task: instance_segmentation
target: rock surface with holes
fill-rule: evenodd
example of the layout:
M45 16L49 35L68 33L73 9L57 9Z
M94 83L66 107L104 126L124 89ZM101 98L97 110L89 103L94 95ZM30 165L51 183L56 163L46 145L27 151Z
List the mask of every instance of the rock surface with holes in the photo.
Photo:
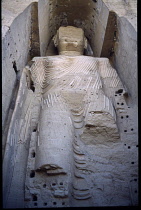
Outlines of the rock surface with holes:
M27 0L23 2L16 0L11 1L5 0L3 4L3 56L4 100L4 120L6 115L15 80L19 81L19 87L16 87L10 108L11 119L6 122L8 129L4 134L6 144L4 158L3 180L4 184L4 208L32 208L110 206L133 206L138 204L138 150L136 108L136 64L135 60L136 52L136 32L133 6L136 1L110 0L91 1L75 0L68 1L62 0L41 0L37 3L30 4L33 0ZM103 55L100 53L106 53L106 57L111 59L91 57ZM41 55L46 57L33 57L38 55L39 44ZM52 39L56 32L60 35L58 41L56 36ZM60 44L60 41L63 36L63 48ZM33 58L28 66L27 61ZM69 33L64 33L67 28ZM60 25L64 26L59 30ZM16 91L18 91L16 101ZM133 48L135 53L132 55ZM79 27L77 29L71 26Z
M29 168L27 167L25 196L27 201L31 194L38 194L38 206L42 207L43 203L47 203L48 208L55 206L59 207L63 206L70 207L100 205L98 198L95 199L94 192L101 193L106 197L102 201L102 206L105 203L112 206L119 201L114 198L116 194L120 194L120 204L125 205L130 203L130 190L125 180L126 169L120 165L126 160L120 145L122 144L120 133L120 123L118 125L117 110L126 110L124 96L126 92L115 70L111 66L107 58L97 58L80 55L78 56L71 56L71 52L68 52L68 55L63 55L43 57L37 57L33 59L33 64L29 70L35 86L35 97L39 103L34 102L36 107L40 107L40 111L36 112L34 108L32 112L34 121L38 122L36 131L31 141L35 144L36 156L32 162L30 153L28 159ZM115 192L114 197L110 198L114 201L104 200L109 197L109 191ZM119 108L117 105L118 94L123 97ZM26 207L32 207L36 204L31 200L27 202ZM46 192L47 197L42 195ZM113 179L115 183L113 186Z

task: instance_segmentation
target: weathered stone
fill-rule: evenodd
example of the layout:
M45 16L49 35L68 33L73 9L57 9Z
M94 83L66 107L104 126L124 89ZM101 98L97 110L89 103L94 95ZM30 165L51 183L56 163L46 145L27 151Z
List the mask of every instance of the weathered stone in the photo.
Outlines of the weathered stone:
M84 35L84 31L80 28L76 28L71 26L66 26L68 27L60 27L57 33L53 39L54 41L55 46L58 48L60 56L61 55L82 55L85 47L86 49L87 47L87 40Z
M116 142L120 140L119 134L118 131L117 126L113 118L110 114L105 112L105 113L100 111L99 114L96 110L93 115L89 115L86 122L83 134L81 136L82 141L87 144L105 144L109 142Z
M4 109L3 122L6 121L3 141L6 142L6 148L3 143L4 154L3 167L4 208L34 208L63 207L129 206L138 204L137 194L138 172L137 167L138 151L136 109L136 73L135 69L136 41L135 17L131 18L135 11L134 1L113 1L107 0L91 1L39 0L38 4L34 3L27 7L31 0L22 2L5 0L3 4L3 47ZM8 121L6 118L10 97L12 98L9 112ZM15 78L18 92L16 101L16 93L13 89ZM38 55L40 45L41 57L35 57L29 62L31 56ZM12 65L14 73L11 72L10 61ZM99 58L100 54L108 58ZM134 49L134 56L130 48ZM16 82L19 81L19 89ZM14 97L11 96L14 91Z

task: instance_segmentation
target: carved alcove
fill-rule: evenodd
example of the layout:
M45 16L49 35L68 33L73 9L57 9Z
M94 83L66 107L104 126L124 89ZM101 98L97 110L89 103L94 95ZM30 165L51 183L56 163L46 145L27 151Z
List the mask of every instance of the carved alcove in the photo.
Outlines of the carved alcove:
M116 12L110 10L104 2L100 0L96 1L88 0L39 0L35 10L31 10L31 28L30 53L32 60L21 72L20 84L9 128L4 158L4 181L5 191L4 205L7 207L37 208L58 207L75 207L133 205L137 205L137 128L134 122L134 107L129 105L127 102L129 98L126 83L122 83L117 70L112 67L115 66L115 54L114 49L118 44L119 39L118 26L119 22ZM70 56L66 57L60 54L58 46L54 42L54 37L61 26L65 27L72 26L83 29L87 44L84 54ZM15 71L17 67L14 62L13 67ZM40 57L39 54L39 44L40 46Z

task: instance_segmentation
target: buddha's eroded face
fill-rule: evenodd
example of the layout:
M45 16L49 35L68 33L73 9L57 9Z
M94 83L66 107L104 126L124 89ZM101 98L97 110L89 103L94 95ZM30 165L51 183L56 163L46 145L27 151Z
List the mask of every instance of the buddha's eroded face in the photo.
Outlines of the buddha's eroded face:
M84 32L81 28L71 27L73 26L69 26L65 27L60 27L54 40L55 46L57 46L58 50L60 55L83 55L84 48L86 47L86 38L84 36Z

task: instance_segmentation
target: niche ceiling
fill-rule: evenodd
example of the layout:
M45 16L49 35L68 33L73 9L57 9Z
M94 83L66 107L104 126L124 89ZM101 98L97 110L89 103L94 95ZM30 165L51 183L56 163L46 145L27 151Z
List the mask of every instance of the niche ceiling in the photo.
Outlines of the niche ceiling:
M91 47L95 57L100 57L104 39L105 35L105 32L109 15L109 11L107 7L105 5L102 0L53 0L49 0L49 15L48 30L49 38L50 42L52 38L56 33L60 26L69 26L67 25L78 27L83 29L86 37ZM104 48L104 50L109 54L105 56L108 57L111 51L111 45L113 45L113 36L112 39L112 44L110 45L110 49L106 47L106 51ZM109 26L111 28L109 29L110 33L114 34L114 29L113 29Z
M96 2L95 2L91 0L51 0L49 1L50 13L50 17L49 22L50 32L51 36L55 35L56 32L60 26L65 26L69 25L79 27L84 29L85 33L85 34L89 39L90 28L94 21L93 22L94 17L93 13L93 9L95 6ZM90 21L91 19L91 23L90 25Z

